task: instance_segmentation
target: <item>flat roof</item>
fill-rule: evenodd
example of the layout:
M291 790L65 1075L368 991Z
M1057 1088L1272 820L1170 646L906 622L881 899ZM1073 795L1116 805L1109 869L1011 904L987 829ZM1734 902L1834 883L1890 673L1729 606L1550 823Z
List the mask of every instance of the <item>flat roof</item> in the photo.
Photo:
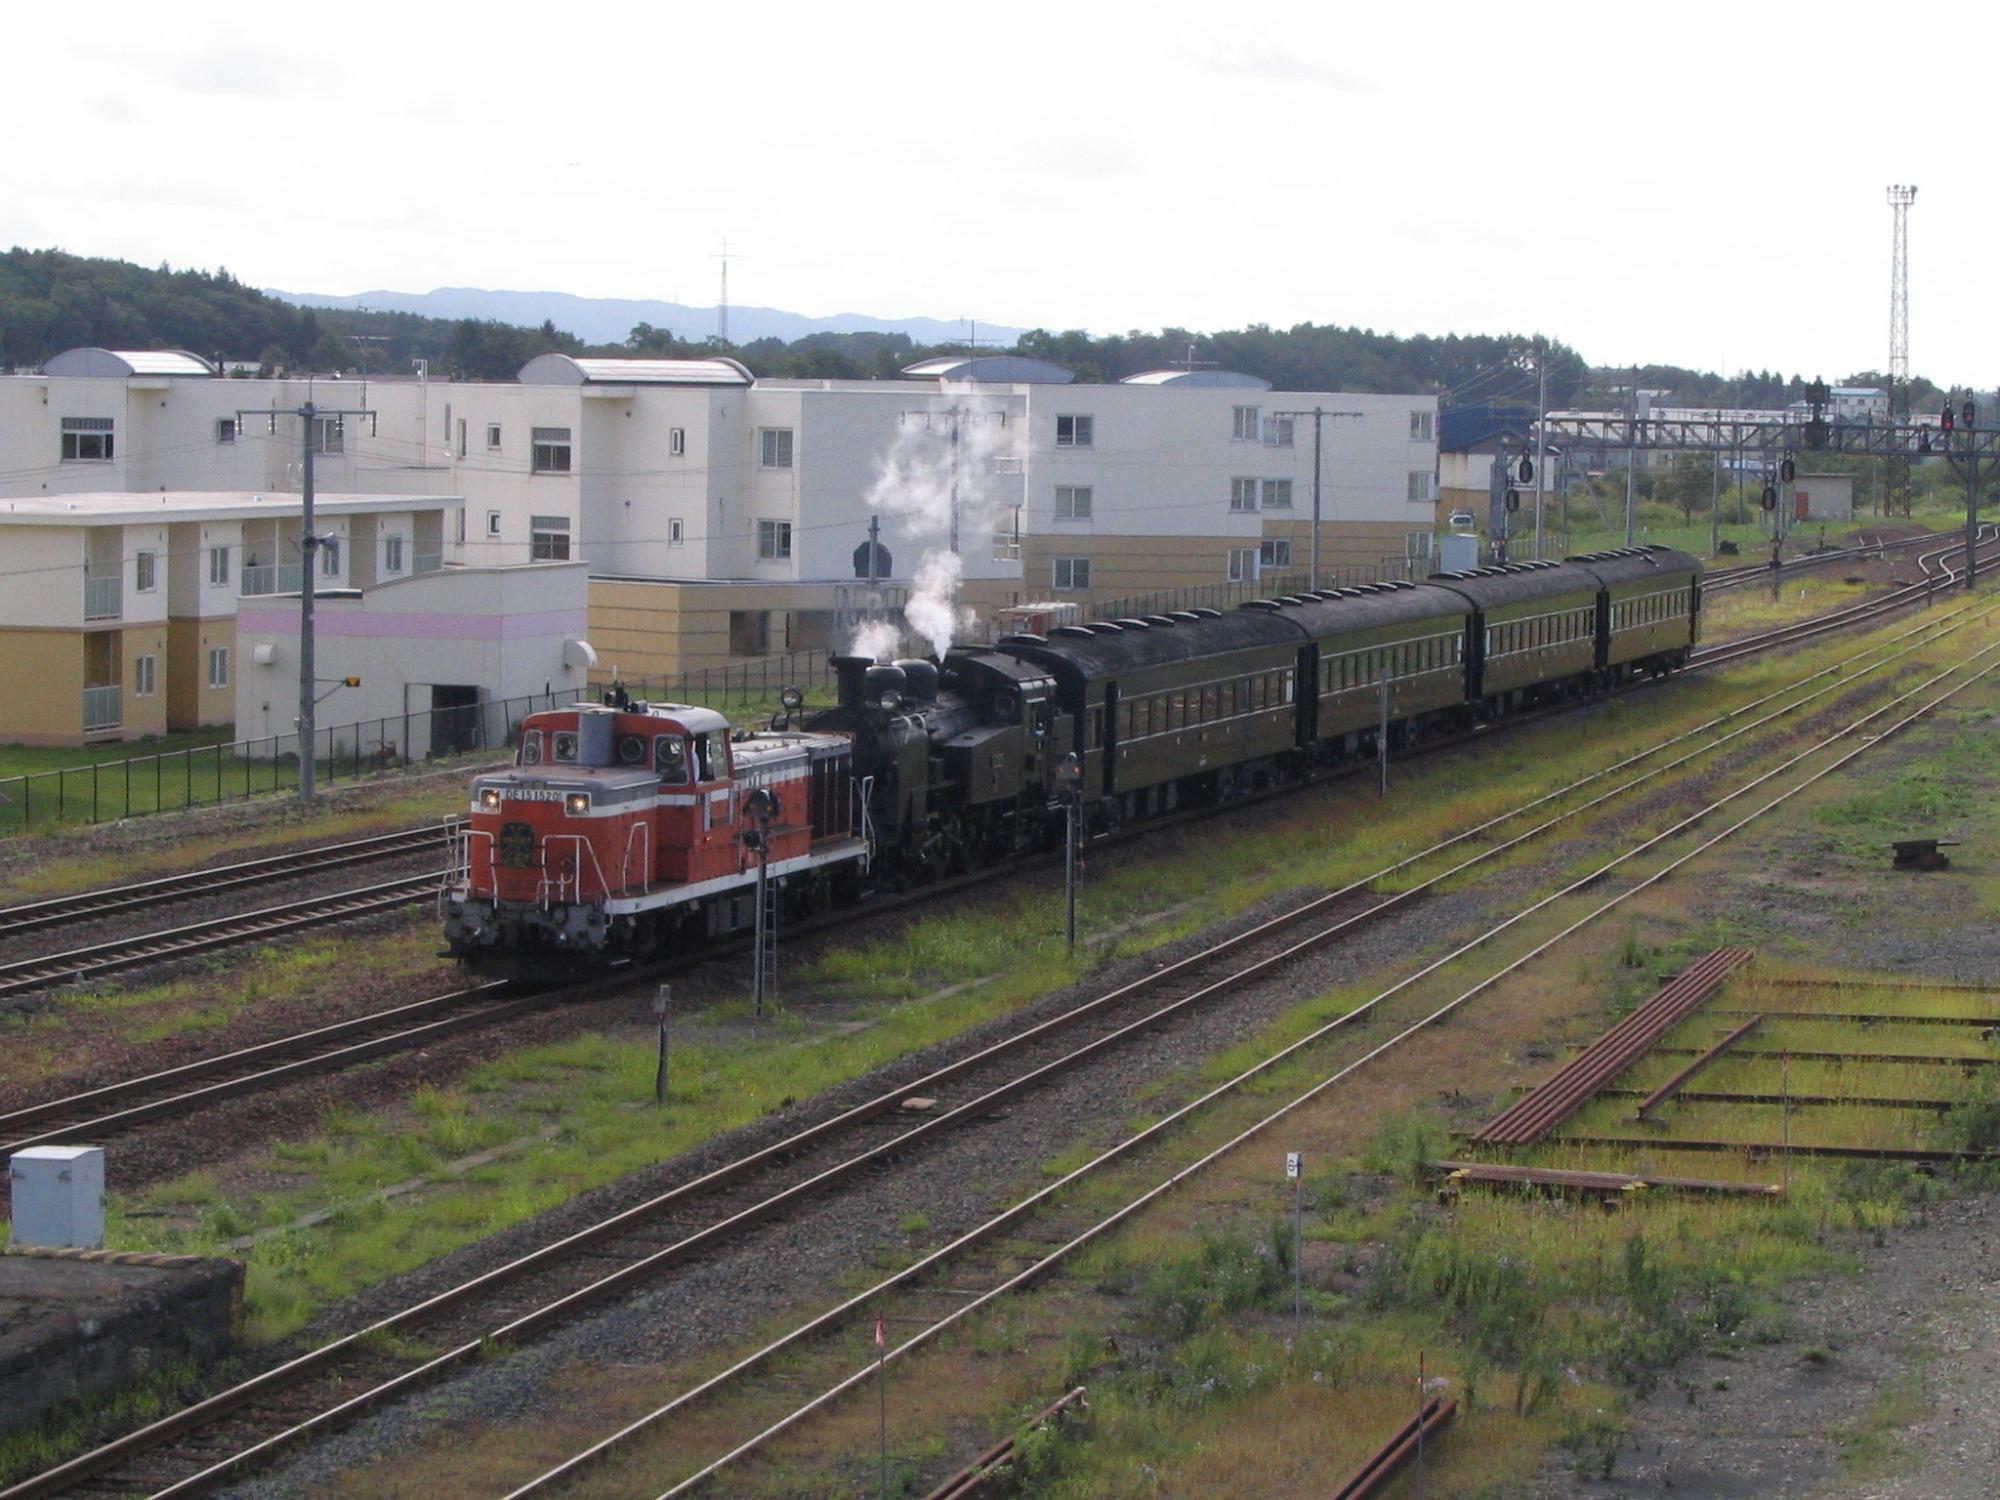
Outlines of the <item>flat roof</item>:
M154 521L238 520L302 514L303 502L299 494L286 492L120 491L0 499L0 524L97 526L131 524ZM315 511L321 514L370 514L387 512L441 510L463 504L463 496L375 495L320 493L315 495Z

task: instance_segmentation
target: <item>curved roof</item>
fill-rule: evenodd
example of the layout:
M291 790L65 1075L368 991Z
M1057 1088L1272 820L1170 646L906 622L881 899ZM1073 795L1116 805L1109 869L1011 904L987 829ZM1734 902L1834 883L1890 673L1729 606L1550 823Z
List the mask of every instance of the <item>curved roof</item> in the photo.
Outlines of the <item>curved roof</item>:
M43 374L56 377L130 378L135 377L214 377L218 369L206 359L184 350L117 351L96 347L78 347L63 352L49 359L43 367Z
M1457 593L1484 610L1495 606L1581 594L1596 596L1601 586L1596 576L1587 569L1570 563L1543 562L1515 564L1431 575L1428 584Z
M749 386L755 378L745 366L732 358L676 359L578 358L559 353L546 353L529 360L516 375L519 383L529 385L633 384L695 386Z
M1273 383L1260 377L1241 372L1218 369L1195 369L1168 368L1148 371L1126 377L1118 383L1135 385L1270 390Z
M1469 601L1447 588L1421 584L1402 587L1376 585L1337 589L1246 603L1242 608L1278 615L1293 620L1315 638L1440 617L1462 617L1470 613Z
M1070 634L1087 627L1061 627L1044 642L1024 637L1003 637L988 648L1049 667L1059 678L1070 673L1089 681L1145 668L1263 646L1302 644L1302 633L1297 623L1262 611L1240 611L1141 627L1132 624L1114 630L1100 629L1087 634Z
M1052 362L1019 355L948 355L918 362L904 368L901 373L905 378L1012 384L1070 384L1076 379L1072 371Z
M1659 544L1574 556L1566 560L1570 564L1583 568L1601 580L1605 586L1631 581L1700 573L1702 564L1690 554Z

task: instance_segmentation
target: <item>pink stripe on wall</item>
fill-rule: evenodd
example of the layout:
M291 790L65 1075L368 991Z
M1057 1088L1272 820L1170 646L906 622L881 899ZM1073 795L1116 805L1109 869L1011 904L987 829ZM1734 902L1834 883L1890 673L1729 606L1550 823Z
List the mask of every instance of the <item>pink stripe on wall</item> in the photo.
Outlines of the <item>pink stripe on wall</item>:
M423 639L434 640L516 640L556 634L581 635L587 628L587 610L565 610L506 615L469 615L434 612L373 613L325 608L315 618L315 635L322 637ZM294 635L299 627L297 611L239 609L237 620L238 633L265 632Z

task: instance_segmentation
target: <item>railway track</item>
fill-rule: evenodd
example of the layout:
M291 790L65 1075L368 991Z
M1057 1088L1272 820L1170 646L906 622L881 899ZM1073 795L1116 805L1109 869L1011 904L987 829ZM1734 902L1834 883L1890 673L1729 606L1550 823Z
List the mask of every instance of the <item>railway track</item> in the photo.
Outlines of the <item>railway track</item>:
M421 1045L456 1031L497 1024L592 991L591 984L521 993L516 985L505 999L494 994L507 986L485 985L439 995L179 1066L0 1114L0 1138L21 1130L32 1132L0 1144L0 1158L29 1146L80 1138L101 1140L137 1126L318 1073L330 1072ZM953 891L979 877L968 877L871 902L870 915ZM727 954L723 949L694 958L669 961L616 977L615 984L637 984ZM179 948L160 953L140 938L132 950L106 953L102 971L177 955ZM89 976L76 955L62 955L40 967L65 979ZM204 923L188 936L197 942L245 940L226 924L211 932ZM0 965L0 997L11 983L29 989L52 981L30 975L11 975ZM1794 639L1789 627L1756 636L1752 653ZM795 936L837 926L844 917L836 912L796 927ZM1906 602L1891 599L1857 607L1885 612ZM1803 682L1753 701L1743 712L1797 689ZM1845 628L1875 615L1847 618L1847 610L1836 628ZM1159 825L1121 832L1120 838L1140 837ZM253 926L246 931L252 938L272 929ZM1937 549L1938 558L1961 547Z
M0 939L123 913L178 900L396 858L446 846L459 820L451 819L438 823L131 883L0 907Z
M173 961L306 929L391 911L436 894L440 874L431 872L141 934L65 950L52 955L0 963L0 998L91 980L115 972L156 963Z
M819 1194L883 1168L1126 1042L1294 963L1308 952L1686 764L1807 707L1995 611L1970 604L1856 655L1880 658L1851 672L1833 666L1652 746L1184 959L1096 997L590 1226L253 1378L1 1494L0 1500L26 1500L87 1482L92 1493L194 1494L238 1476L295 1441L327 1430L479 1357L496 1340L517 1340L542 1332ZM1549 896L1369 1003L1371 1008L1558 898ZM420 1329L431 1356L399 1357L387 1352L409 1343L382 1335ZM1409 873L1457 850L1468 852L1417 880ZM1628 778L1624 773L1681 746L1682 754ZM1558 811L1558 804L1602 783L1611 783L1584 802ZM1534 826L1498 838L1505 824L1541 814ZM1557 894L1573 894L1604 872L1598 871ZM1384 896L1374 888L1394 876L1400 888ZM1768 782L1770 771L1723 801ZM1670 834L1723 805L1715 802Z
M1641 840L1561 889L1528 904L1433 962L1424 965L1344 1014L1107 1149L1057 1181L1023 1197L919 1261L822 1311L508 1493L507 1500L554 1493L586 1469L647 1444L637 1492L671 1500L696 1492L721 1472L749 1460L792 1429L876 1377L875 1360L856 1366L838 1349L811 1342L865 1315L900 1329L916 1328L884 1352L884 1363L904 1359L1011 1293L1021 1290L1289 1116L1447 1019L1576 934L2000 669L2000 642L1934 675L1656 834ZM1109 1212L1077 1206L1064 1213L1061 1195L1075 1184L1117 1165L1281 1066L1344 1039L1367 1021L1392 1032L1373 1046L1357 1040L1313 1083L1212 1149L1160 1178ZM1446 998L1422 996L1416 987L1558 902L1583 895L1629 862L1655 851L1669 852L1666 862L1570 919L1557 931ZM732 1392L731 1422L766 1424L691 1472L690 1447L715 1444L714 1429L697 1416L683 1429L668 1424L725 1389ZM1702 836L1698 826L1744 796L1774 791L1774 795L1716 832ZM823 1369L840 1373L809 1399L794 1405L814 1348ZM782 1356L787 1360L784 1378L759 1390L745 1389L748 1377ZM940 1315L924 1284L948 1266L950 1311ZM652 1474L660 1466L683 1475L664 1489ZM1661 848L1690 835L1700 841L1677 855Z
M1877 557L1884 553L1946 541L1956 535L1962 538L1962 528L1923 533L1905 538L1795 555L1781 563L1780 574L1788 576L1793 573L1852 559L1867 559ZM1752 563L1708 570L1702 583L1706 592L1725 590L1760 581L1768 581L1772 572L1767 563Z

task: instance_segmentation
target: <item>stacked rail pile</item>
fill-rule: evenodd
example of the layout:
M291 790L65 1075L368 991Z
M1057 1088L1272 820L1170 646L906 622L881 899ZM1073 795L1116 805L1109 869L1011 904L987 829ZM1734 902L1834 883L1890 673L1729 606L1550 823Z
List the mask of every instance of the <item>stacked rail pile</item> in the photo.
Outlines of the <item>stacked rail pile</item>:
M1535 1145L1709 999L1731 973L1754 956L1749 948L1718 948L1686 968L1645 1003L1517 1103L1472 1134L1470 1142L1480 1145L1523 1147Z

